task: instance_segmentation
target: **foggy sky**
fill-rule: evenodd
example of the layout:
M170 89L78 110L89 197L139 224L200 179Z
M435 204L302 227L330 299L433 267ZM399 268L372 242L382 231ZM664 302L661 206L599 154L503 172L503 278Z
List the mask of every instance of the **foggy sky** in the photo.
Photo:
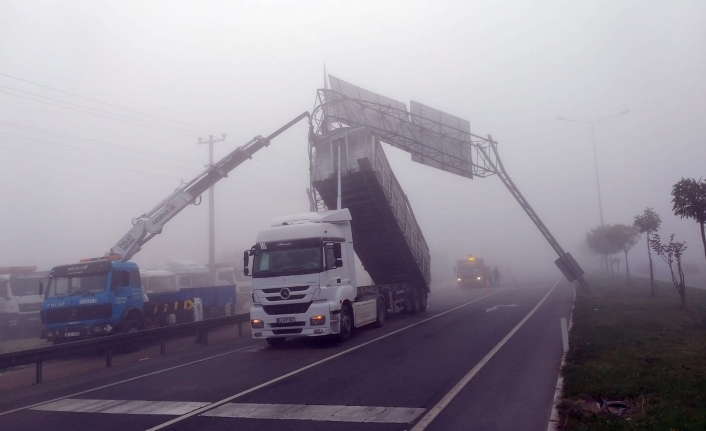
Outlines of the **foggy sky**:
M674 233L690 247L684 260L704 264L698 228L694 221L676 219L671 212L671 186L682 177L703 177L706 157L706 2L696 1L598 1L581 3L556 1L388 1L366 2L318 1L216 1L94 2L8 1L0 2L0 72L94 99L189 124L179 124L107 106L0 75L0 187L2 200L0 265L35 265L45 268L103 254L131 227L130 222L200 171L208 159L208 149L197 138L226 133L228 141L216 144L216 159L257 135L267 135L314 104L316 89L323 86L324 70L349 82L407 103L412 99L469 120L474 134L494 136L511 177L561 244L589 270L597 266L583 244L586 231L599 224L590 130L588 125L558 121L557 116L592 121L629 109L631 113L595 125L605 223L629 223L648 206L663 216L663 236ZM407 153L384 147L431 249L434 276L450 276L455 260L473 252L493 264L511 266L519 275L534 270L559 278L554 253L497 177L469 180L411 162ZM221 258L238 255L274 217L308 210L307 124L301 123L276 139L216 186L217 250ZM187 208L133 259L143 267L161 267L171 258L207 262L208 205L206 195L201 206ZM150 122L146 127L47 104L66 102ZM635 269L645 261L643 239L630 256ZM72 135L76 138L38 133L36 129Z

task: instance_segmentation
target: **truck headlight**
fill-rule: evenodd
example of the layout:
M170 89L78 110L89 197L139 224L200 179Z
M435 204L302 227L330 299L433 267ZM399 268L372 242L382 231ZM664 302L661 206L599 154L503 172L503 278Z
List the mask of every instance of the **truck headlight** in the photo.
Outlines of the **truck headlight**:
M326 317L323 315L317 315L310 318L310 322L311 326L320 326L325 324L326 322Z
M252 319L251 322L251 327L255 329L259 329L264 328L264 323L262 320L258 319Z
M480 275L479 277L477 277L478 280L482 280L481 279Z
M460 278L456 279L459 281L462 281L462 279Z

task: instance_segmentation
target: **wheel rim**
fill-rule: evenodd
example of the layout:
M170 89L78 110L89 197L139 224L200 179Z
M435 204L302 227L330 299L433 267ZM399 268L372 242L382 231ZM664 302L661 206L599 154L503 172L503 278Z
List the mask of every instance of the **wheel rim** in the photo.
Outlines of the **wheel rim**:
M351 319L349 314L347 310L342 313L341 322L341 334L342 334L347 338L351 331Z

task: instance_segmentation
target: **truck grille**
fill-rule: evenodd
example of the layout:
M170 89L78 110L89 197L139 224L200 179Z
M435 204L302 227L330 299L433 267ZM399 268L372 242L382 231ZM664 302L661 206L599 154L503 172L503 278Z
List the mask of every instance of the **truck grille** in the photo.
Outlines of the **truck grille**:
M287 286L289 287L285 287L291 292L296 292L305 291L310 287L308 286ZM269 288L263 289L263 292L267 294L279 293L284 287L278 287L276 288Z
M268 305L263 305L263 310L269 315L295 314L299 314L306 313L312 302L305 303L284 304Z
M22 303L18 305L20 313L21 312L36 312L41 311L42 307L42 303Z
M46 315L46 319L48 324L64 323L78 321L91 320L111 317L112 313L112 304L98 304L94 305L49 309L45 311Z
M302 332L302 329L281 329L277 330L273 330L272 332L276 335L296 334L298 334Z
M272 323L271 322L270 327L275 328L286 328L297 327L301 327L305 326L306 322L290 322L288 323Z
M304 299L306 295L302 294L298 294L300 295L294 295L288 296L290 297L285 300L299 300ZM283 298L275 296L271 297L264 297L269 301L280 301L284 300Z

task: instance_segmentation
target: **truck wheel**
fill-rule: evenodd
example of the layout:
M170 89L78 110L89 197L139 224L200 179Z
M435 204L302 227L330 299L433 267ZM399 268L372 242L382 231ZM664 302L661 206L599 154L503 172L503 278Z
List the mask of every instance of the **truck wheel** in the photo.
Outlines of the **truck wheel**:
M353 318L349 305L345 305L341 308L340 319L340 332L336 335L336 340L340 342L345 342L349 340L352 336L353 328L354 325Z
M286 339L284 338L267 338L266 340L269 345L272 346L280 346L284 343Z
M123 324L123 333L134 333L140 331L141 327L140 322L134 319L127 319ZM119 352L127 353L131 353L139 351L142 347L141 342L137 341L132 341L118 349Z
M426 292L422 292L419 294L420 298L420 306L419 311L421 312L425 312L427 308L428 304L428 300Z
M377 301L377 305L376 320L373 325L374 327L379 328L384 326L384 324L386 316L386 309L384 301L382 299L378 299Z

